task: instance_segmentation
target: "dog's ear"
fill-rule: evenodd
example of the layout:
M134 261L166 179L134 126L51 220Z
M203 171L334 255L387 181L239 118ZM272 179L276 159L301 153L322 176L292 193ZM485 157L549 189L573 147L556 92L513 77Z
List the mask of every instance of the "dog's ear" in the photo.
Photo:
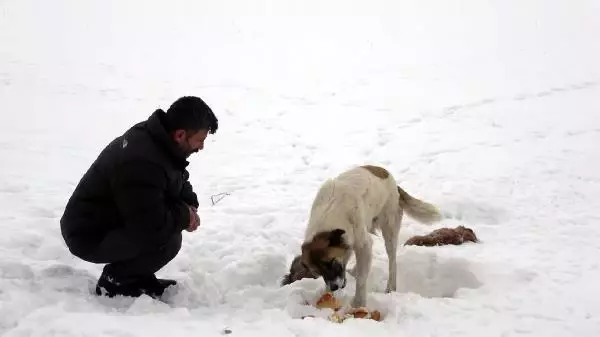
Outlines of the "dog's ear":
M310 264L308 258L312 254L317 254L321 252L327 248L330 244L331 237L331 232L319 232L313 237L311 241L303 243L301 247L302 253L302 259L306 264Z
M329 246L331 246L338 247L343 245L342 239L342 235L345 234L345 230L341 229L336 229L332 231L331 231L329 235Z

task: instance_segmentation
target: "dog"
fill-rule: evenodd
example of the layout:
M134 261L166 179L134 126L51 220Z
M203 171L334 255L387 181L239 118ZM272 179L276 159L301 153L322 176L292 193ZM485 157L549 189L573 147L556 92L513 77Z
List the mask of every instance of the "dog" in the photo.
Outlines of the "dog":
M429 246L456 245L460 245L466 242L472 242L476 243L479 242L473 230L463 226L459 226L455 228L443 228L437 229L426 235L419 236L421 235L414 236L407 240L404 245Z
M365 165L352 168L322 183L313 201L304 240L301 246L301 254L295 257L290 267L289 272L282 280L281 286L292 283L303 278L323 278L327 291L334 291L346 287L346 266L353 253L356 259L356 266L347 272L356 278L356 289L352 303L353 307L366 307L367 279L371 268L372 258L372 239L370 234L375 234L378 229L383 238L388 259L388 277L386 293L395 291L397 274L396 254L398 246L398 238L404 213L421 223L430 224L441 221L441 212L433 205L415 198L401 188L387 169L372 165Z

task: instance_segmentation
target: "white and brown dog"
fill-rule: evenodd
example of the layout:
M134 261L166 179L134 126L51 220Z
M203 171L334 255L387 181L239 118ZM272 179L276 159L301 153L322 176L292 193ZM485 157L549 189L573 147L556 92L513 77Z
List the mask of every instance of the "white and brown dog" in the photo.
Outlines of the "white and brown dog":
M323 277L328 291L335 291L346 286L346 267L351 255L355 253L356 265L349 273L356 277L356 291L352 303L353 307L366 307L367 279L371 268L372 252L372 239L370 235L380 230L383 237L389 264L389 272L386 292L396 291L397 272L396 255L398 244L398 237L404 212L421 223L432 223L441 220L440 213L436 207L411 196L397 185L395 178L385 168L369 165L364 165L349 170L332 179L325 181L320 187L312 205L304 242L301 247L301 255L295 257L289 271L282 281L282 286L303 278L314 278Z

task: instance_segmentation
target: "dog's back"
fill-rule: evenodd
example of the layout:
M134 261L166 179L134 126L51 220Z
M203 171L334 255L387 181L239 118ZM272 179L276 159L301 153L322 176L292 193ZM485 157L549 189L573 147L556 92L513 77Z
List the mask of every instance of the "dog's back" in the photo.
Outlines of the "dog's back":
M310 240L318 231L331 230L338 228L342 228L353 237L360 236L364 233L355 233L355 226L364 224L368 227L357 229L361 231L373 232L372 219L379 214L390 198L398 199L397 185L393 177L386 170L372 166L359 166L346 171L334 178L326 181L321 185L312 205L310 218L306 233L306 239ZM347 239L354 241L352 237Z

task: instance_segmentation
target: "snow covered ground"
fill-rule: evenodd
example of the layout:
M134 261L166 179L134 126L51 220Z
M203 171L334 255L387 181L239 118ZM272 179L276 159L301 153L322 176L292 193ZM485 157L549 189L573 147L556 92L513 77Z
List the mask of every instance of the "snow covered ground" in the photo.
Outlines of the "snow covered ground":
M597 1L372 0L368 1L151 1L1 0L0 5L0 332L1 336L221 336L227 328L233 336L458 336L600 336L600 330L600 135L600 7ZM58 223L66 201L79 179L104 145L131 125L186 94L202 96L217 113L221 126L202 152L191 159L191 179L200 199L201 229L185 234L182 252L158 274L179 279L181 286L166 304L145 298L105 300L89 294L102 268L73 258L63 244ZM403 247L399 252L398 293L384 294L387 263L381 238L375 239L375 254L369 289L369 306L382 312L384 321L351 320L341 324L299 317L313 311L302 304L317 297L324 286L322 280L306 280L281 288L278 284L300 246L310 204L320 182L348 167L368 163L386 165L409 193L439 205L447 218L430 228L406 218L400 240L441 227L463 224L474 229L483 242L455 247ZM341 298L349 302L355 286L352 277ZM211 194L230 193L213 206Z

